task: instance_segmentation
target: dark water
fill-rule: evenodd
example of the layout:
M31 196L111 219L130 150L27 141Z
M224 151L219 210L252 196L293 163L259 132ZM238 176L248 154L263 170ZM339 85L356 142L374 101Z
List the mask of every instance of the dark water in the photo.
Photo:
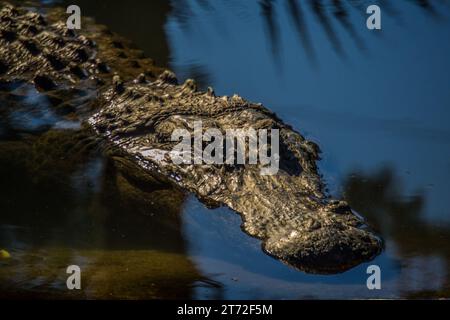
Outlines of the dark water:
M249 99L263 103L321 147L323 152L320 168L331 194L343 197L372 224L385 240L386 250L373 261L339 275L325 276L307 274L291 269L261 252L259 242L241 233L239 216L224 208L209 210L191 196L183 194L155 181L143 184L130 173L128 164L104 155L77 123L62 121L30 94L27 105L0 121L0 247L8 250L12 258L0 262L0 295L58 297L117 298L161 297L224 298L283 298L450 297L450 128L450 3L442 0L348 1L263 0L259 1L220 0L147 1L129 0L126 5L113 1L87 1L69 1L79 4L83 12L132 40L156 61L173 69L181 79L193 77L204 86L211 85L221 95L239 94ZM74 293L65 289L65 268L70 264L79 264L83 271L83 292ZM382 32L368 31L365 26L365 7L376 2L382 7ZM366 286L366 267L371 264L380 265L382 273L382 290L369 291Z

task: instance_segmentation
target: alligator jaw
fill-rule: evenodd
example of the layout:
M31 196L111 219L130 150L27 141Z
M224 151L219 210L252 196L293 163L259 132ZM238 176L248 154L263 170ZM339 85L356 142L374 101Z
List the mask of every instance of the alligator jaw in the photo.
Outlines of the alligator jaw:
M293 230L286 233L276 234L272 236L263 243L263 250L271 256L282 261L295 268L309 273L328 274L340 273L354 267L363 262L370 261L381 252L382 242L380 238L363 228L357 226L341 225L338 226L331 224L330 225L310 226L305 229Z

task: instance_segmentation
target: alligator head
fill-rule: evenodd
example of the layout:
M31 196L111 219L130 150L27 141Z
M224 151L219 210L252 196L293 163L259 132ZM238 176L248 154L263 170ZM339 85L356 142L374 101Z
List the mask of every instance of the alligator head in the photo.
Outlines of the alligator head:
M369 261L381 252L381 240L367 229L362 219L356 216L344 201L333 201L320 205L313 211L306 214L307 218L293 219L298 221L289 221L283 229L271 235L263 244L263 249L269 254L289 264L302 270L314 273L336 273L344 271L357 265L362 262Z
M147 168L161 172L175 183L192 192L201 200L210 206L226 205L241 215L243 220L242 228L248 234L261 240L264 252L301 270L320 273L334 273L344 271L364 261L368 261L380 253L382 244L379 238L367 229L362 219L354 214L346 202L329 199L324 193L316 162L319 158L319 147L306 139L283 122L273 113L260 104L251 103L236 95L232 97L216 97L212 89L205 92L198 92L194 80L188 80L182 85L178 85L174 74L166 71L155 81L146 81L143 76L118 88L113 88L106 92L103 98L104 108L89 120L96 130ZM174 130L181 129L195 136L195 122L202 122L201 133L211 130L226 134L227 130L237 128L246 132L250 129L257 131L264 129L271 132L275 129L279 132L279 142L277 154L279 169L273 174L262 174L264 167L261 163L252 164L246 163L175 163L172 151L178 142L172 140ZM249 151L250 140L246 139L245 150Z

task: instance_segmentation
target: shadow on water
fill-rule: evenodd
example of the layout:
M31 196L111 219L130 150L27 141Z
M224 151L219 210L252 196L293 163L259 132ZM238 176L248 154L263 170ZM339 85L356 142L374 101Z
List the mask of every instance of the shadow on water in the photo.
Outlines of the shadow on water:
M203 286L220 289L220 284L203 277L187 256L185 241L181 231L180 215L186 195L162 178L143 171L117 151L106 148L93 132L79 124L75 126L62 125L66 118L54 112L45 97L33 90L26 101L0 91L1 116L0 127L0 248L7 249L12 258L0 261L0 297L16 298L82 298L95 299L118 298L191 298L194 287ZM82 272L83 291L68 291L66 287L66 268L71 264L80 265ZM219 295L220 290L212 289Z
M280 24L283 17L281 11L287 14L291 20L292 26L299 35L299 41L311 63L317 64L317 50L314 45L316 34L314 23L318 23L335 53L344 61L347 56L342 41L343 36L339 29L345 32L363 54L368 54L365 42L364 28L356 28L355 19L351 19L351 15L359 12L362 17L364 24L367 17L366 10L369 5L375 4L380 6L387 15L397 18L401 17L401 10L397 8L404 4L399 2L413 3L437 20L440 16L435 4L439 0L405 0L397 1L381 0L350 0L346 1L338 0L289 0L285 1L271 0L258 0L259 12L266 35L269 50L273 58L273 63L280 68L283 49L287 49L291 46L282 47ZM192 1L171 0L172 9L171 16L175 18L185 33L192 29L190 20L199 16L201 10L211 11L224 10L221 6L210 2L206 7L203 1L193 1L200 9L196 9L191 5ZM242 6L228 4L225 9L235 10L234 14L239 14L238 10L242 10ZM214 22L219 24L219 19ZM342 28L336 28L337 24Z
M450 266L450 224L446 223L429 222L422 216L425 199L421 193L409 198L402 197L402 187L394 172L388 168L384 168L373 174L367 175L361 172L350 174L344 184L344 196L354 209L362 213L376 230L395 247L396 255L403 260L413 257L438 257L445 263L444 269L449 270ZM414 297L432 297L437 295L448 296L450 289L450 274L447 273L440 292L419 291L410 295ZM435 266L431 263L422 268L433 270ZM435 279L429 279L432 283ZM425 273L426 269L421 271Z
M144 175L122 156L111 152L106 155L92 136L72 123L63 123L63 127L70 126L72 130L58 128L61 118L44 108L37 112L24 109L12 116L0 116L0 248L7 248L12 257L9 261L0 261L0 296L80 297L65 290L65 268L70 264L79 264L83 271L83 298L182 298L195 296L195 288L206 286L213 291L213 297L220 298L237 284L231 279L225 289L201 274L211 274L192 262L184 234L180 215L186 206L185 194L155 177ZM342 37L346 34L364 55L366 44L350 18L357 12L365 22L367 0L336 1L332 0L261 0L254 3L238 1L148 1L130 0L125 7L122 1L41 1L49 4L80 4L84 13L132 40L160 65L168 65L173 54L176 48L187 57L190 46L179 48L166 40L167 21L172 19L181 26L178 35L195 34L199 32L191 22L205 13L212 13L227 9L233 12L233 16L246 18L253 13L268 45L272 63L279 67L283 51L292 47L283 47L284 15L310 62L320 63L320 29L326 42L340 58L346 57L347 46L343 46ZM422 194L405 201L393 171L387 169L373 175L357 173L344 184L348 201L372 223L405 260L418 256L439 256L449 265L449 226L429 223L421 216L425 200ZM190 210L194 223L198 223L197 246L201 234L210 233L214 243L206 241L214 266L225 261L225 270L235 261L234 267L245 276L249 286L263 279L284 281L272 291L284 298L287 287L297 294L300 282L311 284L311 291L321 280L282 267L262 254L259 247L238 230L239 219L232 220L231 229L223 224L229 212L217 217L217 225L210 228L193 213L205 212L205 221L213 212L195 206ZM199 79L201 88L209 85L218 75L194 59L193 63L181 65L182 77ZM360 275L367 276L361 268L339 278L327 278L328 283L337 284L332 296L338 296L345 281L350 284L361 283ZM434 18L439 17L436 1L417 0L412 3ZM388 16L401 16L397 1L375 0L369 3L379 3ZM220 18L211 20L210 28L226 28ZM227 247L221 241L233 235L229 230L236 231L235 240ZM423 291L413 290L415 296L432 296L437 293ZM245 286L243 297L261 297L261 293L248 293ZM234 73L230 83L241 75ZM445 288L450 286L447 276ZM255 247L251 254L246 250ZM229 45L224 39L222 46Z
M119 298L189 298L193 287L200 285L219 287L201 275L186 256L184 240L180 230L180 214L185 195L166 182L142 172L129 161L119 155L111 153L106 156L99 151L98 144L91 132L59 130L50 130L38 136L24 137L20 140L0 141L0 212L0 247L7 248L12 258L0 263L0 295L25 297L30 296L44 298L52 297ZM80 265L83 273L83 293L68 292L65 287L65 269L72 264Z
M292 17L293 23L300 37L302 45L306 52L308 57L314 64L316 63L315 50L312 44L311 35L310 37L308 26L305 21L303 9L303 4L296 0L288 0L287 5L289 6L288 11Z
M278 23L276 20L276 14L274 6L274 0L261 0L260 3L261 10L261 14L265 23L267 34L271 47L272 54L274 59L275 63L280 63L280 58L279 54L280 52L280 39Z
M196 76L186 71L192 66L203 65L202 70L208 71L218 94L230 94L237 92L245 97L262 102L311 139L323 146L325 160L320 163L327 181L338 179L353 168L362 166L369 172L383 163L390 163L390 169L367 177L363 174L354 178L360 184L352 188L354 180L338 182L338 188L350 189L347 196L357 211L378 227L388 249L372 263L382 266L384 288L377 297L406 297L416 294L430 297L449 296L443 290L448 287L448 226L437 223L436 218L448 219L448 213L440 209L447 201L436 199L448 188L446 150L447 125L440 126L440 117L447 114L443 107L448 104L448 90L440 84L448 82L446 57L449 48L445 43L449 26L440 19L450 8L446 1L384 0L297 0L213 1L207 11L193 0L188 2L191 15L184 13L183 27L170 15L166 29L172 50L171 65L178 75L182 70L182 79ZM259 245L232 232L240 225L239 219L228 218L229 211L219 209L213 216L193 201L186 213L190 246L201 269L206 273L221 272L216 278L225 283L228 295L241 294L244 298L257 296L246 291L270 292L279 297L303 296L310 283L314 284L310 292L318 297L326 297L336 283L341 292L330 293L330 297L369 297L365 286L366 264L342 275L324 279L303 274L294 274L259 255ZM379 4L382 10L383 31L369 31L366 27L366 8L372 4ZM390 175L390 181L386 181L388 191L376 198L369 181L376 183ZM440 186L407 199L410 189L423 186L431 182ZM413 172L402 188L398 183L405 169ZM182 13L185 1L171 0L176 13ZM419 171L434 162L433 172ZM414 50L415 42L424 48L435 49ZM205 229L214 230L222 230L208 235ZM327 285L321 292L319 283Z
M0 249L7 249L12 258L0 260L0 297L17 298L86 298L90 299L191 298L196 287L212 288L215 296L220 297L221 285L203 276L188 257L184 238L182 234L180 216L186 195L163 178L144 172L116 150L105 149L102 142L77 119L71 120L66 113L55 110L47 96L40 94L31 86L20 84L21 95L8 93L9 88L0 88L0 213ZM166 1L149 2L133 1L123 9L123 3L115 2L69 1L82 6L84 14L94 16L98 22L107 24L115 31L127 36L145 49L147 54L163 65L167 64L168 50L163 29L166 14L170 8ZM82 291L68 291L66 285L66 268L71 264L80 265L82 272ZM64 4L64 1L46 1L45 5ZM154 19L136 13L149 11ZM130 18L131 23L124 23L124 17ZM147 29L151 32L135 32Z

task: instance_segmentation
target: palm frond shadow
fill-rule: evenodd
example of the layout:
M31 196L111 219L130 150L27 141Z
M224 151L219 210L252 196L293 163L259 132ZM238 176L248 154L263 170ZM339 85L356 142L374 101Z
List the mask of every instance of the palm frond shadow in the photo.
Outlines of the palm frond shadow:
M280 28L283 9L290 18L292 27L298 35L299 42L307 57L313 64L317 63L317 51L314 47L315 36L313 32L314 26L312 22L316 22L326 37L332 49L342 60L347 56L343 41L346 33L358 50L367 55L365 39L363 35L365 25L361 27L356 25L352 16L355 12L366 17L366 8L372 4L379 5L387 16L402 20L402 5L409 4L415 5L433 18L438 19L442 17L438 8L439 0L403 0L399 1L387 0L270 0L258 0L259 12L269 48L275 63L279 64L282 48L280 36L284 31ZM189 20L194 14L187 1L172 0L173 15L188 29ZM198 7L206 8L209 12L213 11L215 3L210 1L206 7L204 0L192 0L198 3ZM229 8L240 7L230 5ZM232 2L237 0L228 0Z

